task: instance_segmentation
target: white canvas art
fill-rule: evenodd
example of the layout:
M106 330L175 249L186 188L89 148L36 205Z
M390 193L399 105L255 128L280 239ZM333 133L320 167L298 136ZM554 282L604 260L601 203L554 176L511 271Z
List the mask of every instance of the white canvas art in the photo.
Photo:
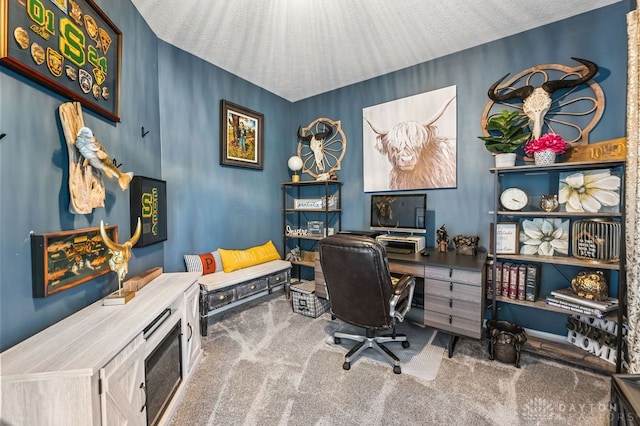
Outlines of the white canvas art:
M456 85L388 102L363 109L363 176L365 192L445 188L456 188L456 145L457 141L456 118Z

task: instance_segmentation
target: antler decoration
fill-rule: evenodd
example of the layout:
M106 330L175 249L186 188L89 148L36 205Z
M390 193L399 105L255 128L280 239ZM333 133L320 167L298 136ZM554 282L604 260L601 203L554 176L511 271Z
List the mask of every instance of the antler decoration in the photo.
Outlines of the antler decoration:
M138 218L136 229L130 240L122 244L112 241L105 231L103 220L100 223L100 234L104 242L112 256L109 261L109 265L111 270L117 273L119 285L119 291L122 291L122 283L128 271L128 262L131 257L131 249L137 242L142 233L141 219Z

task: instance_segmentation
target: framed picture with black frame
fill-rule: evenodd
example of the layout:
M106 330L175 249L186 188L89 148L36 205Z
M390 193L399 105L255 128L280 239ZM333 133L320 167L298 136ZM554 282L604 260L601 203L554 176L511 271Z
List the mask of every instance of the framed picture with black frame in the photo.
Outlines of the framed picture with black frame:
M143 247L167 240L167 202L166 183L165 181L142 176L134 176L130 184L130 221L132 231L136 227L138 218L141 218L142 228L142 232L140 238L134 247Z
M235 104L225 100L221 100L221 155L220 164L227 165L263 170L264 146L264 118L263 114Z

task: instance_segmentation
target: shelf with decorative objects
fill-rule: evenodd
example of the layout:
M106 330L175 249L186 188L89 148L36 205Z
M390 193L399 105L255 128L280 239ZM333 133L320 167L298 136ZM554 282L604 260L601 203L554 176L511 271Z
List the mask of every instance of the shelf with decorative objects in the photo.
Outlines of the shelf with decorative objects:
M303 268L315 268L315 252L318 241L341 230L342 218L341 200L342 182L334 180L319 181L308 181L286 182L282 183L283 239L284 256L295 266L292 279L305 279ZM313 272L308 273L309 277L313 276Z
M510 305L530 309L526 314L530 319L545 312L567 315L567 343L562 344L537 337L529 339L522 349L609 373L622 372L625 355L624 336L626 304L626 286L624 272L624 160L614 160L564 162L545 165L528 164L510 167L496 167L489 170L494 176L494 209L490 213L493 218L487 288L493 319L498 319L500 306ZM602 310L585 306L593 299Z

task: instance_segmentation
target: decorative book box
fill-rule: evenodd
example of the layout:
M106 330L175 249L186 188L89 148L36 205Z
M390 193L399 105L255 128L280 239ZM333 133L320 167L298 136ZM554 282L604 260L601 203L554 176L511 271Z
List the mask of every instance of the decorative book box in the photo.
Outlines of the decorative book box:
M315 318L328 311L330 306L329 301L325 299L318 298L315 294L315 281L306 281L298 284L292 284L290 288L292 296L292 303L294 312L310 317Z

